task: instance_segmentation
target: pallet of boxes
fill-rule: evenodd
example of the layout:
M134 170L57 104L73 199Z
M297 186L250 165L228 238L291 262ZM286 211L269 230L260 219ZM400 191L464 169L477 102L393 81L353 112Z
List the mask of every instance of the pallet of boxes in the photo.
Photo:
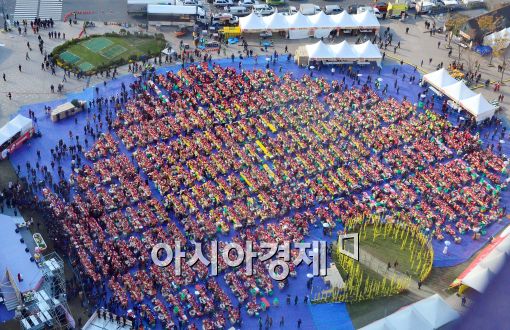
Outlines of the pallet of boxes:
M85 108L86 102L84 101L74 99L70 102L67 102L63 104L58 106L51 111L51 121L56 122L65 118L70 117L84 110Z

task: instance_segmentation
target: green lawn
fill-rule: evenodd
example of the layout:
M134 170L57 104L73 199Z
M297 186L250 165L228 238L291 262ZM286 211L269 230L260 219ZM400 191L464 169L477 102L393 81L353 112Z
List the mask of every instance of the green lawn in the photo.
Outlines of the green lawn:
M372 255L385 263L390 262L392 267L394 266L394 262L397 261L398 265L397 270L403 273L407 273L416 279L417 275L414 271L410 271L411 267L410 252L408 248L401 249L402 241L399 236L395 241L392 236L391 239L388 235L385 240L383 235L378 235L374 242L373 240L373 226L366 226L366 238L364 238L364 234L360 234L360 247ZM409 237L408 239L407 247L409 243L410 239ZM416 268L416 262L414 266Z
M152 38L143 38L132 36L96 36L75 44L73 44L68 47L64 46L59 56L59 65L70 65L86 72L101 67L108 66L112 64L118 64L119 60L126 64L132 56L139 57L143 55L153 54L159 54L166 44L165 40Z

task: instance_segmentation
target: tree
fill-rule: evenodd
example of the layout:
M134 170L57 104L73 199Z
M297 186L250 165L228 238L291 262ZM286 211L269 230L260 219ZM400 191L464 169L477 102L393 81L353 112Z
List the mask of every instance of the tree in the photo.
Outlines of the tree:
M447 48L451 48L451 43L453 36L458 34L460 30L463 25L469 18L468 16L460 14L456 14L452 16L448 13L449 16L446 21L445 24L445 28L449 33L449 37L448 44Z
M496 37L492 43L493 55L502 59L501 70L501 76L500 80L502 84L505 70L507 65L506 60L507 51L509 48L510 41L508 38L504 37Z
M487 33L491 33L499 29L499 28L503 21L503 17L499 16L484 15L477 18L477 22L479 27L482 32L483 35L486 35Z

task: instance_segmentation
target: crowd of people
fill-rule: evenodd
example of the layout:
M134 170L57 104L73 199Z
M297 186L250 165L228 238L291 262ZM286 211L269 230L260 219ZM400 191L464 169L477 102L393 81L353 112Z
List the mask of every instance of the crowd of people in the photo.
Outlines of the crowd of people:
M42 192L44 206L56 225L49 230L80 272L93 303L130 318L136 326L146 324L195 329L201 321L206 330L242 323L241 311L245 309L248 315L258 315L265 307L260 298L272 296L292 284L298 270L290 261L290 279L276 283L268 276L266 262L255 262L255 276L248 276L244 268L230 269L220 259L218 266L222 281L209 275L207 267L200 263L183 264L181 277L174 274L174 266L159 268L150 260L150 249L154 244L183 242L187 253L192 252L192 241L204 242L228 236L243 246L246 241L255 241L254 251L260 249L260 242L302 242L314 228L331 228L322 232L329 236L337 225L352 218L378 213L389 221L408 221L439 240L451 239L457 243L502 218L504 211L498 204L501 190L505 188L506 161L499 150L483 149L479 138L467 125L455 127L443 115L433 111L434 102L427 100L425 109L419 109L409 101L384 98L367 82L332 81L307 75L297 80L289 73L279 75L270 69L245 71L203 63L172 73L145 72L119 95L91 100L82 137L72 132L51 150L51 164L27 164L29 190ZM53 168L58 168L58 179L52 177ZM210 259L212 251L206 249L205 256Z

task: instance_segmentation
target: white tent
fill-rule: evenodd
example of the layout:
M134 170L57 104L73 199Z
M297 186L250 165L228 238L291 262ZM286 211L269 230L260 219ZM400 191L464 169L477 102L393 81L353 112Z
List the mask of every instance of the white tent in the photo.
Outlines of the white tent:
M335 24L329 15L326 15L322 10L320 12L314 15L308 17L311 24L314 29L314 38L324 38L328 37L331 32L337 28Z
M414 304L414 307L418 313L419 313L432 325L434 329L440 328L440 327L453 321L459 317L459 314L442 299L440 295L436 294L427 298L419 301Z
M330 59L335 57L335 54L329 46L325 44L321 41L318 41L317 43L305 46L309 57L312 58L319 60L320 59Z
M268 28L265 24L265 23L261 17L252 12L251 14L245 17L240 17L239 20L239 24L241 31L258 32L264 31Z
M313 27L319 29L324 28L331 29L336 26L335 22L332 20L330 16L326 14L322 11L320 11L320 12L314 15L308 16L308 18Z
M409 329L418 330L430 330L439 328L453 321L459 317L459 314L452 308L437 294L429 297L408 306L386 317L361 328L363 330L405 330Z
M382 58L382 56L376 46L369 41L365 42L364 44L354 45L349 44L344 40L340 44L328 45L320 41L314 44L304 46L304 52L310 61L316 60L326 62L333 62L337 63L340 62L344 63L346 62L361 61L365 62L370 61L375 61L379 64Z
M356 60L358 58L358 54L356 53L352 47L348 42L344 40L338 44L332 45L330 46L335 54L337 54L338 59L339 58Z
M442 69L429 73L423 76L423 80L431 85L437 89L441 92L443 92L444 88L457 82L457 80L450 76L447 71L446 69L442 68Z
M483 293L494 276L499 272L510 255L510 236L506 236L494 249L461 280L461 283L481 293Z
M465 99L475 96L476 94L462 82L460 81L457 82L446 87L443 90L446 95L453 100L458 103Z
M309 38L310 34L311 27L312 25L308 17L299 12L295 14L290 16L285 16L285 18L289 27L289 39L298 39Z
M268 27L268 30L275 31L283 31L288 29L289 27L288 21L284 18L286 17L280 13L273 13L272 15L264 17L262 19L266 27Z
M24 116L18 114L18 115L9 122L9 125L11 125L17 128L18 130L23 132L29 130L32 126L33 124L31 119Z
M378 61L382 60L382 56L378 48L372 42L368 41L364 42L366 43L352 45L352 47L359 57L361 61L362 60L368 61L369 60Z
M493 33L484 37L484 45L490 46L492 47L497 46L503 48L507 48L510 44L510 27L501 30Z
M359 14L357 14L353 15L353 20L357 23L357 27L360 29L378 29L380 28L380 24L378 20L374 14L368 11L366 11Z
M491 104L480 94L477 94L473 96L460 101L460 105L465 109L476 117L478 121L482 121L487 118L491 118L495 113L496 108Z
M381 26L373 13L367 12L360 14L350 15L345 12L335 15L327 15L321 11L319 13L310 16L306 16L299 12L291 16L287 16L280 13L276 13L267 17L261 17L253 13L245 17L239 18L239 25L242 32L255 33L265 31L288 31L288 37L291 39L299 39L311 37L319 38L326 37L334 30L351 30L355 29L364 30L378 30Z

